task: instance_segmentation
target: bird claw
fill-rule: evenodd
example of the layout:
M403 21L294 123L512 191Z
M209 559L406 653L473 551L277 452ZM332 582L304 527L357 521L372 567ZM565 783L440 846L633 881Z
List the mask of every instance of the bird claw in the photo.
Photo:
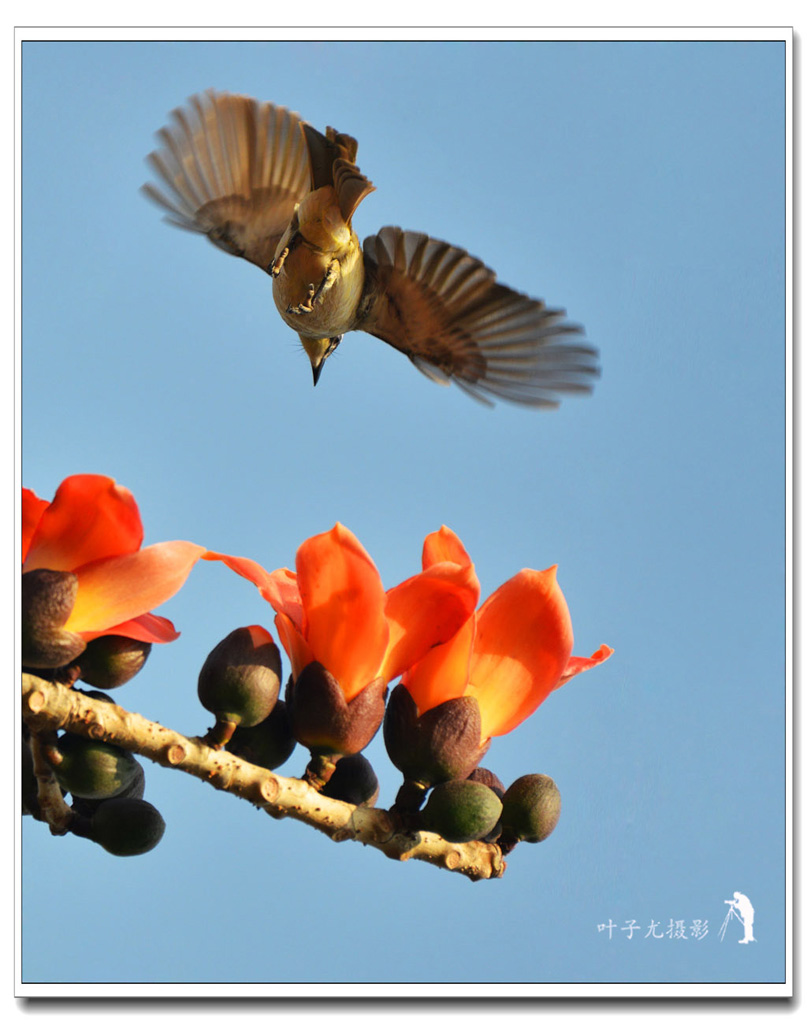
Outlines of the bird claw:
M267 268L268 273L274 278L278 276L291 252L298 246L301 240L301 235L294 225L296 213L292 223L293 230L289 238L289 242L283 249L270 263Z
M307 299L302 303L296 306L288 306L286 312L291 314L300 315L312 312L314 307L314 301L319 296L314 284L309 284Z
M290 251L290 247L286 246L277 257L272 260L267 269L270 275L274 278L278 276Z

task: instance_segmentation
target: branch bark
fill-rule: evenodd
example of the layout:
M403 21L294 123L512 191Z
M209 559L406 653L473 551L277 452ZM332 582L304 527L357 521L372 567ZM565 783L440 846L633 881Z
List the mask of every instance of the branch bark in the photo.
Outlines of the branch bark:
M33 733L62 729L96 740L108 741L163 766L184 771L219 789L233 794L262 809L276 819L291 817L317 829L337 842L352 840L377 849L393 860L421 860L447 870L462 874L474 881L502 876L506 866L499 846L478 841L460 844L449 843L435 833L401 831L387 810L359 807L323 796L302 779L286 778L247 762L224 750L215 750L198 737L188 737L112 703L100 701L62 685L23 672L23 718Z
M68 827L73 816L73 812L64 801L61 788L55 778L45 751L55 742L55 733L49 729L50 735L46 732L31 732L29 743L32 759L34 773L37 783L37 800L42 820L46 820L53 835L63 835L68 831Z

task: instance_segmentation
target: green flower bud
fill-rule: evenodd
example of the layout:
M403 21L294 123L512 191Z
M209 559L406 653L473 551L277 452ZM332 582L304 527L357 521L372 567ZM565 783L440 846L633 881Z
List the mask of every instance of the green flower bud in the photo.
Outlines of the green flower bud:
M127 797L142 798L145 791L145 772L140 762L135 760L136 769L132 775L131 779L112 799ZM73 811L87 818L91 818L105 800L101 799L93 799L73 796L71 807Z
M165 822L158 810L145 800L129 797L104 800L89 822L88 837L112 854L118 856L134 856L148 852L160 842L165 830Z
M92 799L104 799L117 796L129 785L142 769L131 753L113 745L88 739L72 733L65 733L57 740L57 748L62 757L61 763L53 769L58 782L72 795Z
M109 690L119 687L134 677L144 666L152 647L150 643L120 636L106 635L90 641L77 660L80 671L80 678L90 685L98 687L103 690Z
M503 799L505 788L500 779L491 771L483 767L478 767L467 776L468 781L472 781L481 783L489 787L501 801ZM502 828L501 823L501 819L499 819L493 829L488 833L482 837L482 841L489 843L496 842L500 837Z
M552 778L542 774L532 774L520 777L508 788L503 797L502 830L502 839L508 842L519 841L535 843L545 840L555 828L559 819L561 808L560 792Z
M227 743L237 726L251 728L266 719L276 704L280 685L280 655L271 635L259 625L235 629L215 647L208 656L199 675L198 694L201 704L216 716L216 725L207 736L208 742L219 747Z
M290 718L285 702L279 699L274 708L264 721L252 727L237 726L227 746L228 751L249 762L272 771L288 759L296 746L296 741L292 733Z
M369 761L361 753L339 759L336 763L335 770L321 791L325 796L358 806L373 806L378 796L379 786L377 777Z
M502 812L502 803L490 787L482 783L465 780L452 780L435 787L430 794L428 801L419 816L420 824L427 830L436 832L449 842L461 843L481 839L494 829Z

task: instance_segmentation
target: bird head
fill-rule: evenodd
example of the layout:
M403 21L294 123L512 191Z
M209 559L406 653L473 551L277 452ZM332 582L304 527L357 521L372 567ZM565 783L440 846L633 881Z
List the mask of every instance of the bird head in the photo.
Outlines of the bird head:
M301 341L311 363L312 368L314 385L316 385L320 376L325 361L328 357L337 347L342 339L342 334L336 337L312 338L300 335Z

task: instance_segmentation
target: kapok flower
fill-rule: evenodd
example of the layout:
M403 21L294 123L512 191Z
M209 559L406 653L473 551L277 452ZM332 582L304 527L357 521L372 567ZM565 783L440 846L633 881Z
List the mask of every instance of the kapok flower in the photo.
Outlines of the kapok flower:
M435 648L404 674L388 705L385 737L391 758L407 777L432 785L449 777L462 777L482 758L491 737L506 734L530 716L549 694L574 676L606 660L614 652L605 644L589 658L571 656L573 637L570 615L553 567L543 571L524 569L496 590L448 642ZM424 547L424 566L430 556ZM452 736L458 739L452 750Z
M337 680L348 702L379 677L387 684L428 653L431 648L450 639L472 614L479 596L479 584L471 560L455 561L448 541L441 552L436 547L428 568L385 592L377 567L353 533L338 522L331 530L305 540L296 553L296 571L282 569L269 573L253 560L209 552L203 558L221 561L255 584L276 612L275 623L282 643L290 659L295 681L309 664L319 662Z
M162 542L141 549L143 530L139 512L131 492L106 476L83 474L66 477L49 503L27 488L22 491L22 569L24 576L40 569L74 575L78 582L72 607L60 629L79 636L85 641L104 635L122 636L147 643L171 642L179 635L169 620L150 612L176 594L205 549L187 541Z
M524 569L496 590L451 641L435 649L405 674L402 681L417 705L419 714L447 700L461 696L474 696L480 708L482 741L510 732L534 712L549 694L578 674L603 662L614 652L604 644L589 658L571 656L573 638L571 618L553 567L543 571Z
M371 740L383 720L387 684L424 656L432 647L450 639L472 613L478 599L479 584L471 564L453 562L448 551L421 572L386 592L371 557L351 532L338 522L331 530L307 539L296 552L296 572L284 569L269 573L253 560L209 552L203 557L222 561L239 574L252 581L275 610L278 634L292 664L292 680L285 693L296 739L313 753L306 776L313 785L324 785L339 757L359 753Z

